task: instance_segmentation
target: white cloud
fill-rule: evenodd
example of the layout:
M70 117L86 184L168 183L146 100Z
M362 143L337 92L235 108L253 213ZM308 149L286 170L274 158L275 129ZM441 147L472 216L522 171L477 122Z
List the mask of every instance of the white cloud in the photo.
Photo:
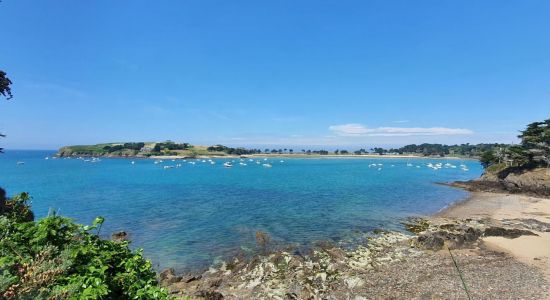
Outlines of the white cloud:
M368 128L364 125L351 123L353 124L333 125L329 126L329 130L340 136L356 137L369 136L421 136L444 135L466 135L473 134L472 130L459 128L432 127L428 128L416 127L388 127Z

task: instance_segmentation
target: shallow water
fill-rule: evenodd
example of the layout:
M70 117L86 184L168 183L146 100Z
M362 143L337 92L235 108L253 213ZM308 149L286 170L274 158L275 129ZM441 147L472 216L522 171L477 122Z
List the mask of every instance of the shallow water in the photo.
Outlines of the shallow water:
M221 164L229 159L215 159L215 166L195 159L196 163L166 160L159 165L148 159L136 159L133 165L130 159L104 159L96 163L75 159L43 159L55 153L51 151L8 151L0 156L0 185L11 195L24 191L31 193L33 210L38 217L46 216L50 208L81 223L90 223L97 216L104 216L106 220L103 231L107 233L124 230L130 233L133 247L143 248L147 257L151 258L158 268L174 267L179 271L203 268L217 259L231 256L241 249L255 249L255 231L265 231L277 242L284 244L291 243L306 247L317 241L327 240L337 242L353 240L360 233L377 228L401 229L400 223L406 216L431 214L467 196L466 192L433 183L477 178L483 170L478 162L469 160L383 158L363 159L282 159L267 159L274 167L268 168L247 160L242 167L236 159L233 168L224 168ZM456 166L433 170L425 165L429 163L449 163ZM181 168L164 169L163 166L181 163ZM460 169L461 162L468 166L468 172ZM17 165L18 160L26 163Z

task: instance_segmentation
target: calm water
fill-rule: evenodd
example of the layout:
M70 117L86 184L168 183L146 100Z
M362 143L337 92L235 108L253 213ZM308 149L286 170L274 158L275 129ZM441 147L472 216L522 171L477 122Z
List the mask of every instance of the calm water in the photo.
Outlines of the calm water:
M467 197L467 192L435 184L441 182L471 179L480 176L482 169L477 161L422 159L283 159L267 159L274 165L270 169L246 160L247 166L240 166L237 160L233 168L223 168L222 163L227 160L217 159L215 165L198 161L193 165L184 161L181 168L163 169L163 165L176 165L171 160L158 165L151 160L135 160L134 166L129 159L104 159L96 164L75 159L43 159L54 152L36 151L8 151L0 157L0 185L11 195L25 190L33 196L32 206L38 218L45 216L51 207L81 223L89 223L98 215L106 217L104 228L106 233L122 230L129 232L134 246L144 248L146 255L161 268L171 266L181 271L205 267L217 259L231 255L242 249L254 249L256 230L267 231L273 239L281 243L294 243L306 247L316 241L329 240L340 242L354 239L359 233L377 228L400 229L400 222L407 216L434 213L449 204ZM433 170L425 165L429 163L448 163L458 166ZM461 162L468 166L468 172L460 169ZM25 161L24 165L17 165L16 161Z

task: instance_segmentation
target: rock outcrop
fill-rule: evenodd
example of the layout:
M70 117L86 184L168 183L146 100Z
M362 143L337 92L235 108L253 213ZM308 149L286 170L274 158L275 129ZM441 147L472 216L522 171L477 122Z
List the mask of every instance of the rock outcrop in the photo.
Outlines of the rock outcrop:
M284 251L258 256L250 260L235 259L210 269L198 276L189 275L177 276L171 268L160 273L160 281L175 296L182 296L200 299L369 299L375 294L377 298L422 298L428 289L439 294L434 298L463 293L447 251L451 248L464 267L477 270L468 273L468 279L474 280L472 276L479 276L475 283L489 282L494 286L501 284L500 290L508 290L519 298L533 297L528 293L541 292L523 288L524 283L511 286L508 280L497 282L493 276L482 277L493 272L507 274L507 278L513 275L532 271L500 254L488 253L471 254L480 251L481 236L502 236L508 238L515 238L521 235L533 235L528 226L543 228L550 224L518 220L503 222L487 219L474 220L440 219L412 219L404 225L416 234L411 235L395 232L381 232L368 238L368 242L353 249L345 249L337 247L318 248L308 255L299 255ZM487 298L485 283L473 292L477 298ZM545 282L540 275L535 274L531 277L538 285Z
M450 185L454 186L464 188L470 191L497 192L503 192L529 194L534 196L549 197L550 195L550 168L534 168L536 169L518 170L505 170L495 174L486 172L481 178L473 180L455 182Z

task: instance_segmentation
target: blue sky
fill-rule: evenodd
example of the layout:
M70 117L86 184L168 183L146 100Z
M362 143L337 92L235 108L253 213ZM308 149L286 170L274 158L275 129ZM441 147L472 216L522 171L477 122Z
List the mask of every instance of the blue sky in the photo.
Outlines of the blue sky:
M0 66L13 81L14 100L0 102L0 131L8 135L0 143L5 148L55 149L63 145L119 141L157 141L169 139L200 144L220 143L237 146L262 146L361 147L401 145L411 143L515 142L518 131L530 122L550 118L550 1L207 1L47 1L5 0L0 3L0 27L2 31Z

